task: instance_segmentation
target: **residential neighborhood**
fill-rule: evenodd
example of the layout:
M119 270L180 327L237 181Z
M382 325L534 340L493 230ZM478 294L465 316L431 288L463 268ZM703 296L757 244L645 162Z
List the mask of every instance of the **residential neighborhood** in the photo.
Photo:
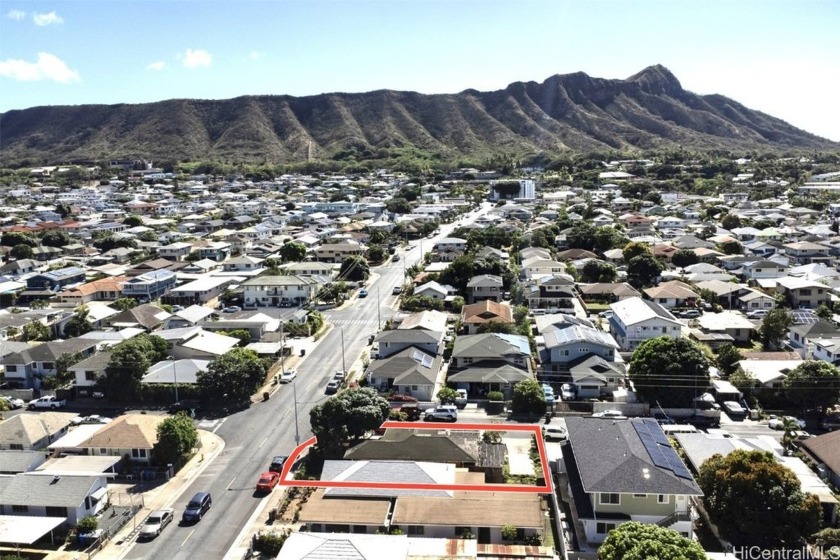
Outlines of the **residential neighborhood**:
M272 178L164 171L150 162L110 163L92 180L63 181L61 167L35 169L0 187L0 367L0 547L40 558L171 558L187 540L205 543L206 557L323 558L420 558L530 558L595 560L611 536L652 527L714 558L735 558L743 546L815 550L837 536L840 405L840 239L835 184L803 174L797 183L767 173L786 164L833 173L840 165L739 158L724 161L595 160L584 184L543 168L498 170L465 168L427 177L384 169L363 173L289 173ZM688 192L663 176L707 172L712 164L723 169L715 186ZM754 469L756 491L729 487L728 469ZM765 490L778 500L761 510Z

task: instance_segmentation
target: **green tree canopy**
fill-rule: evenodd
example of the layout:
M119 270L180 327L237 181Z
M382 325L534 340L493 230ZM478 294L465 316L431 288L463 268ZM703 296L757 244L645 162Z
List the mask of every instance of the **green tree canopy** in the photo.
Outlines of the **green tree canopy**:
M790 402L801 409L812 407L817 407L824 411L838 403L840 396L840 370L835 366L827 362L819 360L806 360L788 373L783 382L785 393Z
M628 282L636 288L640 288L652 285L655 279L660 275L664 268L661 262L655 258L649 253L643 253L632 258L628 264L627 273Z
M408 214L412 212L412 207L410 203L406 198L400 197L396 197L386 202L386 210L391 213L398 214Z
M49 341L52 337L51 329L46 325L37 320L33 320L22 327L23 337L25 341Z
M776 308L769 311L762 321L758 329L760 339L764 349L769 350L780 348L781 341L785 336L788 330L793 323L793 320L788 311L782 308Z
M721 225L724 229L729 230L740 227L741 223L740 219L737 215L733 214L725 214L721 219Z
M629 265L630 261L635 257L644 254L650 254L650 248L645 244L635 242L631 242L624 246L622 253L623 259L625 263Z
M100 379L100 383L103 387L108 397L113 401L133 401L138 399L141 391L141 381L152 363L150 353L145 346L135 340L140 337L135 337L119 344L113 348L109 362L105 369L105 375Z
M87 306L81 305L76 310L73 316L67 322L64 329L64 335L68 337L77 337L91 331L93 327L88 318L89 316L89 310Z
M303 243L295 242L287 242L279 249L279 255L283 262L302 262L306 256L306 247Z
M229 402L240 402L248 400L263 382L266 374L266 367L264 363L254 351L242 348L233 348L209 364L207 370L198 374L197 383L203 401L212 403Z
M709 362L698 344L686 338L673 338L662 336L657 338L646 340L634 351L629 364L629 377L639 395L651 405L658 404L663 407L689 407L698 391L702 392L709 384Z
M123 311L134 308L138 305L138 301L136 299L128 297L123 297L117 299L109 305L111 307L120 311Z
M803 540L819 530L822 512L818 497L801 492L799 481L793 472L778 462L770 452L739 450L729 453L726 457L716 454L702 464L699 471L698 482L704 494L703 502L712 522L718 527L722 538L737 546L755 546L766 549L774 549L783 546L799 546Z
M198 434L193 420L184 413L179 413L174 416L167 418L157 426L157 440L152 450L152 458L158 465L177 464L187 456L196 445L198 441Z
M21 243L21 244L16 245L10 250L9 255L12 259L31 259L34 255L34 250L30 245Z
M368 247L366 257L370 262L380 263L385 260L386 251L381 245L373 244Z
M511 405L513 414L541 415L546 412L546 407L545 394L539 382L535 380L525 380L517 383L514 387Z
M696 542L683 536L676 531L651 524L631 521L623 523L615 529L609 532L604 542L598 549L598 560L706 560L706 554L703 548Z
M379 427L388 417L390 406L387 400L380 396L374 389L366 387L347 390L312 408L310 412L310 420L312 432L317 438L317 448L325 458L338 457L343 454L341 444L348 439L360 437L366 433Z
M458 396L457 392L453 389L449 387L442 387L438 392L437 396L437 400L442 404L453 404Z
M743 254L743 246L737 241L733 240L729 240L719 244L718 249L725 254L730 255Z
M715 359L715 362L718 369L726 375L730 375L738 369L738 362L744 358L738 349L738 348L731 343L724 343L718 348Z
M144 225L141 217L136 215L130 215L125 218L122 223L126 226L130 228Z
M618 274L616 267L609 263L593 259L586 262L583 266L580 272L580 280L583 282L597 283L598 282L614 282Z
M339 277L345 280L353 282L363 281L367 279L370 273L368 262L364 257L358 256L350 256L343 261L339 273Z
M64 231L58 230L50 230L43 234L41 238L41 242L44 246L57 247L63 247L70 244L72 240L68 234Z
M699 258L694 251L687 249L681 249L672 255L671 263L678 268L683 268L695 264L699 262Z
M19 232L4 232L0 238L0 245L8 247L13 247L21 244L25 244L35 248L38 244L37 240L30 235Z

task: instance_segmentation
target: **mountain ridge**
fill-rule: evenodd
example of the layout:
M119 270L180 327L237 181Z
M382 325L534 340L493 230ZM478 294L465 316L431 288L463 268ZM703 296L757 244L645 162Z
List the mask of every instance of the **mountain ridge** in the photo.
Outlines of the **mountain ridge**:
M0 162L42 164L73 161L130 158L161 160L296 163L313 156L323 159L350 147L369 151L413 147L450 158L484 156L501 151L519 153L657 149L673 147L740 150L840 150L840 144L801 130L779 119L751 109L719 94L699 95L683 89L678 79L666 67L654 64L623 80L598 78L582 72L551 76L542 82L514 82L500 90L482 92L470 88L454 94L428 94L384 89L361 93L334 92L302 97L283 95L248 95L223 100L175 99L139 104L45 106L0 113Z

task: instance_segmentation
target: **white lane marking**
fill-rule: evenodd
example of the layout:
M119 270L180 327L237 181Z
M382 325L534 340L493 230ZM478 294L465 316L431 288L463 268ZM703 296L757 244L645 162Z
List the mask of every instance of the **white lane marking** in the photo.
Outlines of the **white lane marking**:
M225 421L228 418L223 418L218 424L211 432L215 434L216 432L221 426Z
M234 477L228 485L227 484L226 490L229 490L236 479L238 477Z
M263 441L259 444L258 448L264 447L263 446L266 442L268 438L268 436L266 436Z
M194 528L187 536L182 543L181 547L182 546L183 547L196 530Z

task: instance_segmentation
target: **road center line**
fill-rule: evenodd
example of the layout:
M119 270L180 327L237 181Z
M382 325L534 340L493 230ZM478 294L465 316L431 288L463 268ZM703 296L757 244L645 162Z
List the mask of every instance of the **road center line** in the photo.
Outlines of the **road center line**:
M187 536L182 543L181 547L182 546L183 547L193 534L195 531L195 529L193 529Z
M228 485L227 484L226 490L229 490L236 479L238 477L234 477Z
M221 427L221 425L225 422L226 418L223 418L211 432L215 434L217 430Z
M259 444L258 448L262 448L263 446L266 442L268 438L268 436L266 436L263 441Z

